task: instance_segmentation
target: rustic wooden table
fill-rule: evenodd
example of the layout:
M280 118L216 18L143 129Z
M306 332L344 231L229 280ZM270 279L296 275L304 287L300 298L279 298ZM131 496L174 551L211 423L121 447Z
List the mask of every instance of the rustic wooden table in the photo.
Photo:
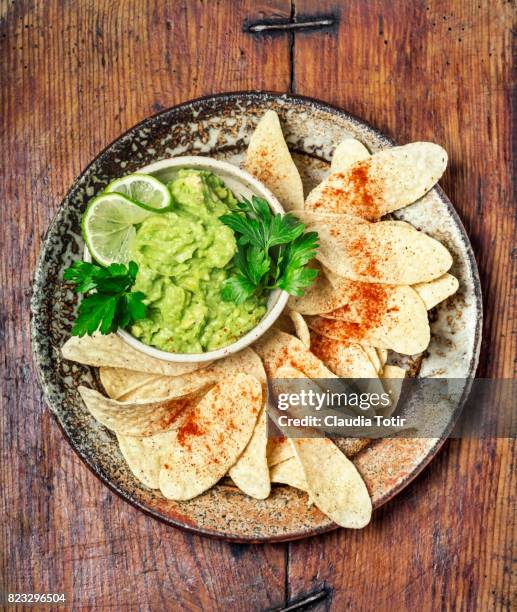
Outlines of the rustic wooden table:
M427 138L445 145L452 161L442 183L461 216L477 254L485 297L485 329L479 376L516 377L516 210L511 191L512 99L511 47L512 3L499 0L346 0L248 0L62 1L0 0L1 112L1 189L0 226L2 232L0 350L2 354L0 590L15 592L64 592L73 609L257 610L284 607L317 610L509 609L516 604L516 473L515 442L507 440L451 441L418 479L374 517L373 523L360 533L342 530L293 544L258 546L229 544L183 533L149 518L118 498L96 479L73 453L44 405L31 363L28 316L32 276L41 241L58 205L75 177L104 146L142 118L187 99L214 92L254 89L288 91L321 98L362 117L401 142ZM260 22L295 23L314 16L332 18L335 24L316 29L249 32L249 26Z

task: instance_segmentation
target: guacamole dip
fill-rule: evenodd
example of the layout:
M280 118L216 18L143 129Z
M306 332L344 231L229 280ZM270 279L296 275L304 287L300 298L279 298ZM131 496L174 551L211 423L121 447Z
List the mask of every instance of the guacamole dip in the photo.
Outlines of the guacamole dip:
M146 295L147 317L130 326L131 333L142 342L170 352L193 353L211 350L229 345L255 326L266 312L266 297L250 298L240 305L222 300L220 293L223 282L234 272L233 258L237 249L233 231L217 218L226 213L237 200L220 178L209 172L182 168L168 185L176 204L172 212L151 215L138 227L130 254L140 267L133 290L142 292Z

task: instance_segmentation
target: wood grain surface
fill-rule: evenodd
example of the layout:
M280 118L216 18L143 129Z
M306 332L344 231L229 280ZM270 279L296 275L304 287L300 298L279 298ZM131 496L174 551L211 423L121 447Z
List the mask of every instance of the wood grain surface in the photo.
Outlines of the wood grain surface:
M511 33L515 5L497 0L346 0L307 0L63 1L0 0L1 194L0 330L2 365L0 505L0 592L65 592L69 609L260 610L293 606L309 597L305 610L508 610L516 607L516 462L514 440L451 441L417 480L375 516L372 524L360 533L342 530L293 544L261 546L231 545L168 528L126 504L97 480L70 449L44 405L31 363L28 317L32 275L42 239L54 213L75 176L107 144L142 118L191 97L222 91L264 89L305 94L326 100L362 117L401 142L426 139L437 141L448 149L451 163L442 183L461 216L476 252L483 285L486 316L479 376L515 378L517 337L516 290L516 206L512 189L512 135L515 131ZM325 29L254 34L245 31L251 22L299 21L313 16L333 15L337 25Z

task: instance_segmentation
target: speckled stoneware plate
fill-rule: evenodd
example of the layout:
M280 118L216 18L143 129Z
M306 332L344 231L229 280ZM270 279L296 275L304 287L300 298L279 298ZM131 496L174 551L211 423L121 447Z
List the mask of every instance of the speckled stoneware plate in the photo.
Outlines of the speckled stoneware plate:
M198 532L237 541L280 541L304 537L334 529L335 525L313 506L309 508L305 494L286 486L274 486L271 496L263 502L247 497L231 486L221 484L190 502L172 502L136 481L123 460L114 435L94 420L83 404L77 390L78 384L99 387L94 369L65 361L60 357L60 349L70 334L76 297L61 281L63 270L83 253L84 244L80 232L80 220L88 200L114 179L157 160L180 155L206 155L238 164L242 162L250 135L263 112L270 107L277 111L308 192L325 174L335 146L347 135L355 136L373 151L392 145L391 141L370 126L343 111L312 99L264 93L236 93L208 97L180 105L143 121L118 139L96 158L77 180L57 212L43 244L35 275L32 305L32 344L35 363L48 405L72 446L94 473L125 499L144 511L170 524ZM465 378L474 375L479 352L482 310L478 273L469 240L455 211L441 189L436 188L421 200L396 214L444 243L454 255L453 271L460 281L460 291L432 313L432 340L428 351L418 363L421 376L442 376ZM354 459L368 486L376 508L388 501L413 479L437 452L441 444L441 439L392 439L374 442Z

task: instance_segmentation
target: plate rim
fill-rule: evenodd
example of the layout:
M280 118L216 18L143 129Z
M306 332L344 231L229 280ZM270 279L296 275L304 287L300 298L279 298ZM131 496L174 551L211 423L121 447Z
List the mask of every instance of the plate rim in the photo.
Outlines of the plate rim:
M70 187L56 209L52 219L42 237L32 279L32 288L30 304L30 341L32 360L38 383L41 388L44 402L71 448L92 473L105 485L125 501L145 514L167 525L190 533L235 543L259 544L289 542L324 534L340 527L333 523L308 530L263 537L241 536L190 524L163 514L156 509L151 509L109 479L82 451L79 446L66 430L48 400L40 352L33 350L39 338L35 318L38 310L36 292L39 284L37 279L38 273L45 260L49 236L57 222L57 218L84 175L95 164L120 140L149 123L171 112L226 99L233 101L239 99L256 100L262 102L284 100L295 105L310 105L315 108L351 121L359 127L368 129L388 145L396 146L397 142L367 121L333 104L308 96L264 90L239 90L205 95L190 99L147 116L120 134L103 148L82 170L73 180ZM437 184L433 189L445 206L454 223L458 228L468 256L468 267L472 275L476 313L476 320L472 358L469 364L469 380L475 376L479 363L483 324L483 302L479 271L470 239L456 210L441 187ZM375 513L416 479L435 457L449 438L442 436L430 448L422 461L396 486L378 500L374 507ZM455 412L459 416L470 393L472 383L468 382Z

